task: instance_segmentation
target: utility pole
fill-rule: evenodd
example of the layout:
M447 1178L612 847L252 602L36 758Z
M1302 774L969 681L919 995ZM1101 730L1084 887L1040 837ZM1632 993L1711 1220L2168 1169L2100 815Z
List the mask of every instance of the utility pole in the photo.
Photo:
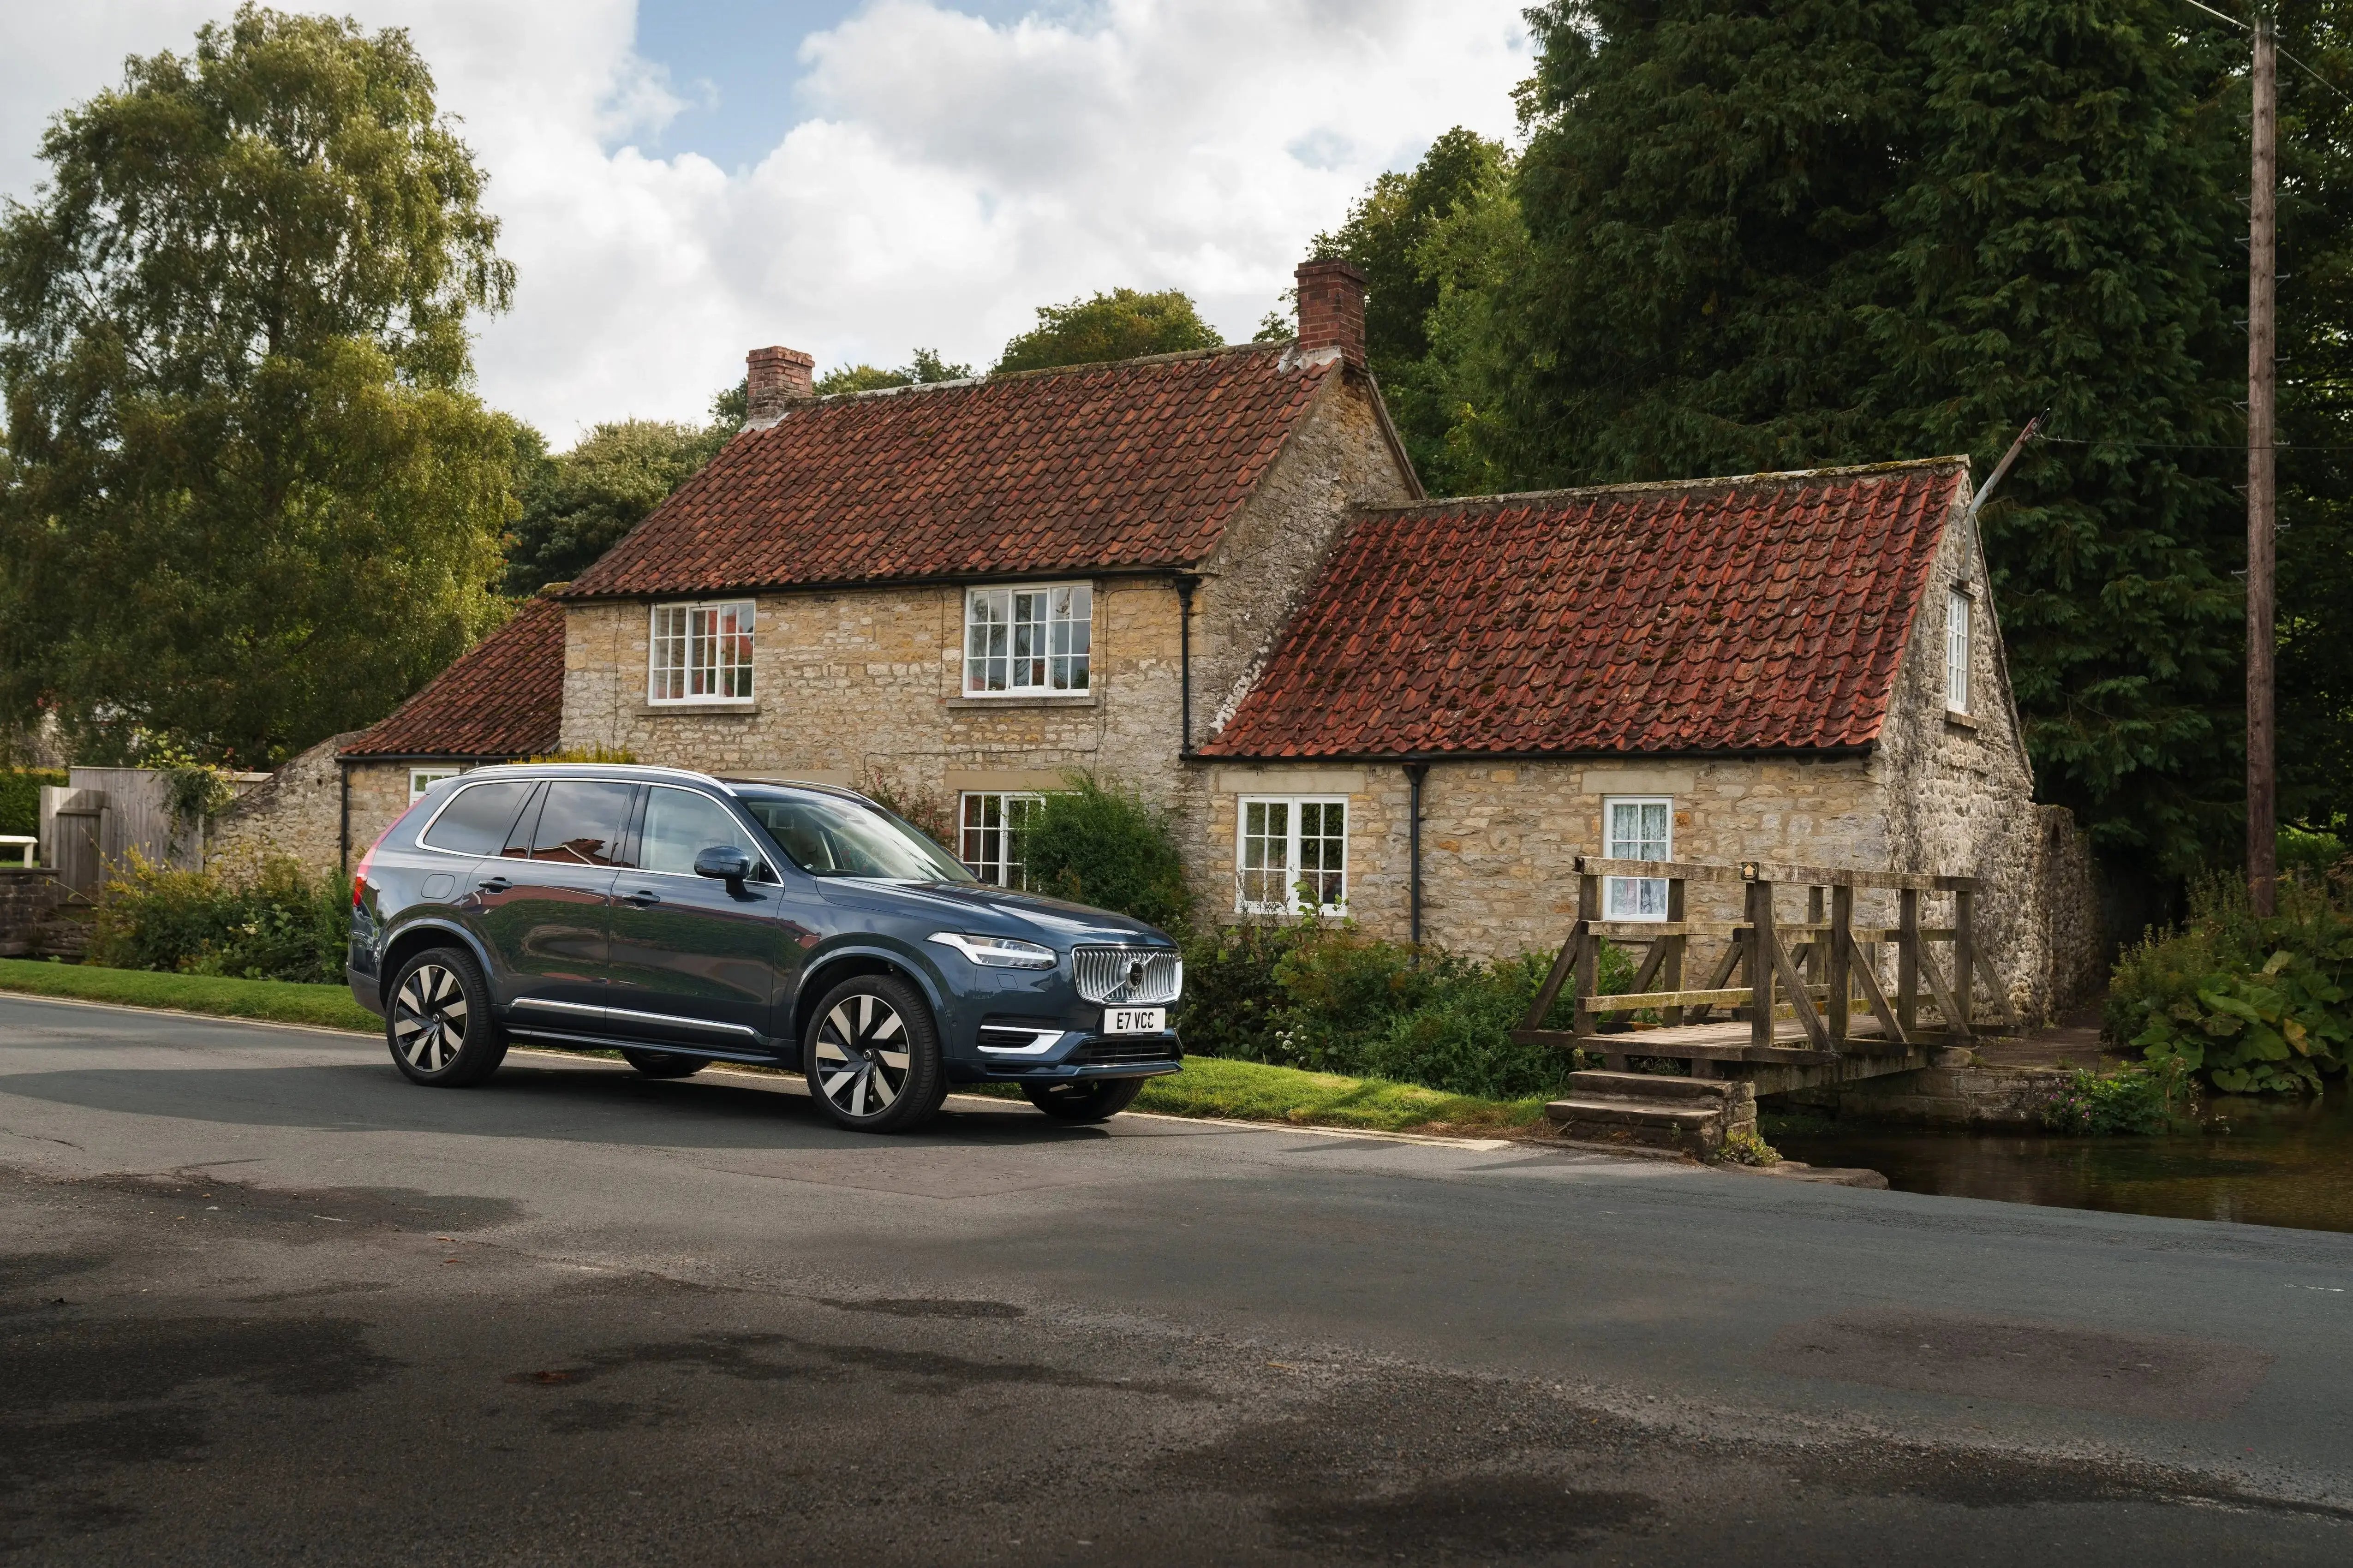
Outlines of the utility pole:
M2276 47L2273 20L2260 5L2254 17L2252 71L2253 106L2249 320L2246 632L2247 637L2246 871L2251 906L2258 916L2274 913L2276 869L2275 733L2274 704L2275 486Z

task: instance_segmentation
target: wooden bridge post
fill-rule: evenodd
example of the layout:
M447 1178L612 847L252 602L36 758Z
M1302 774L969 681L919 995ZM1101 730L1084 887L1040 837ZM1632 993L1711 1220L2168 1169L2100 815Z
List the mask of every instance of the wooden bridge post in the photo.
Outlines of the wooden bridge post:
M1750 994L1750 1038L1753 1048L1770 1048L1774 1042L1775 967L1770 956L1774 950L1774 885L1761 878L1752 878L1747 889L1747 912L1750 930L1746 956Z
M1680 991L1683 986L1684 959L1688 945L1688 936L1679 931L1673 935L1658 939L1669 943L1660 971L1660 988L1666 991ZM1679 926L1686 920L1685 879L1680 878L1669 879L1667 918L1670 924ZM1680 1026L1684 1021L1684 1009L1679 1005L1661 1010L1662 1026Z
M1948 1021L1948 1032L1966 1039L1974 1037L1973 1015L1973 979L1976 964L1974 932L1975 892L1964 889L1954 891L1955 919L1954 998L1959 1016Z
M1852 918L1855 889L1843 882L1831 889L1827 970L1829 990L1827 1021L1828 1035L1834 1048L1845 1042L1849 1036Z
M1807 937L1802 972L1803 979L1809 987L1822 984L1825 977L1825 937L1819 931L1810 931ZM1808 925L1818 928L1825 922L1825 889L1818 884L1808 888Z
M1576 954L1573 984L1575 1003L1573 1029L1577 1036L1590 1037L1597 1030L1592 999L1598 988L1599 938L1591 934L1591 925L1601 918L1600 877L1588 873L1580 873L1578 894L1578 919L1585 934Z
M1896 1019L1905 1039L1916 1037L1920 948L1919 894L1915 889L1905 888L1898 894L1897 978Z

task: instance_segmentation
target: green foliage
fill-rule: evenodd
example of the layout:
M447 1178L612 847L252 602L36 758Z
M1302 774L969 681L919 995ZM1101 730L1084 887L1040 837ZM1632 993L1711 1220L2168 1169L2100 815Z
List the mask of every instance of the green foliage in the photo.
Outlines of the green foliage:
M2289 825L2282 826L2277 833L2275 854L2277 866L2283 872L2298 871L2317 881L2348 862L2348 847L2338 832L2306 829Z
M104 751L91 738L136 728L174 737L200 754L259 764L383 715L496 620L497 536L511 516L516 426L470 395L470 315L505 308L513 284L470 153L435 107L431 76L404 32L248 7L198 33L195 53L132 58L122 83L57 116L41 143L51 178L30 206L8 203L0 231L0 374L7 397L7 466L0 477L0 713L51 700L81 755Z
M715 456L738 426L719 422L704 426L632 418L597 425L569 451L557 456L525 453L520 516L505 537L507 593L528 595L550 582L568 581L586 569Z
M2052 1131L2082 1135L2147 1135L2168 1131L2177 1121L2177 1103L2185 1110L2192 1095L2187 1065L2179 1057L2170 1057L2147 1066L2129 1067L2103 1074L2079 1068L2071 1073L2068 1085L2044 1105L2042 1115L2044 1125Z
M116 968L324 984L342 978L349 937L350 886L339 878L313 878L293 860L272 858L226 870L187 871L153 865L133 851L130 862L104 889L94 920L88 960Z
M930 384L969 378L974 374L971 365L946 362L936 350L918 347L914 350L909 365L890 370L865 363L839 367L816 379L813 390L821 396L917 384Z
M1073 773L1065 790L1048 795L1025 818L1018 834L1018 852L1032 890L1121 912L1165 929L1182 929L1191 903L1169 816L1130 789Z
M1187 938L1186 1000L1178 1024L1188 1051L1418 1084L1456 1094L1510 1100L1557 1090L1574 1064L1561 1051L1512 1042L1550 963L1535 953L1488 963L1368 938L1350 928L1310 922L1286 927L1250 923ZM1604 946L1601 990L1623 992L1634 969L1621 951ZM1563 1000L1546 1021L1549 1027L1567 1027L1571 1007Z
M2152 935L2121 957L2112 980L2105 1023L2109 1037L2138 1047L2152 1062L2172 1063L2225 1093L2312 1092L2353 1057L2353 919L2327 889L2296 878L2281 882L2278 915L2259 919L2249 911L2242 885L2232 877L2212 877L2194 884L2190 920L2179 931Z
M955 856L959 854L955 809L949 800L924 791L894 768L871 762L858 785L860 792Z
M1767 1167L1780 1163L1782 1156L1754 1129L1743 1129L1727 1133L1714 1156L1715 1163L1757 1167Z
M1122 288L1058 306L1038 308L1039 325L1009 341L992 374L1116 361L1161 353L1219 347L1223 339L1200 318L1191 299L1178 289L1145 292Z
M65 770L18 768L0 768L0 834L33 835L38 832L38 791L42 786L66 787L69 776Z

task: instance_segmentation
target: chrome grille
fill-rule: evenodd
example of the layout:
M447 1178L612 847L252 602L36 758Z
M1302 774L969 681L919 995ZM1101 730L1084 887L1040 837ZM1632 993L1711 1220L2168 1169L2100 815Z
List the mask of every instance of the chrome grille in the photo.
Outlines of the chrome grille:
M1182 985L1182 962L1175 952L1166 949L1130 949L1102 947L1079 947L1072 952L1077 989L1086 1001L1106 1005L1166 1005L1178 1000Z

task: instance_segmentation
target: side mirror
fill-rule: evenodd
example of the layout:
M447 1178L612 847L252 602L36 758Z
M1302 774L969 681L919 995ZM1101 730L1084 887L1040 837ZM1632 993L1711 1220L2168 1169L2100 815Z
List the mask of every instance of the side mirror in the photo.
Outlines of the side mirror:
M754 865L752 857L741 848L733 846L713 846L701 850L694 860L694 870L698 876L723 879L732 885L739 885L753 875Z

